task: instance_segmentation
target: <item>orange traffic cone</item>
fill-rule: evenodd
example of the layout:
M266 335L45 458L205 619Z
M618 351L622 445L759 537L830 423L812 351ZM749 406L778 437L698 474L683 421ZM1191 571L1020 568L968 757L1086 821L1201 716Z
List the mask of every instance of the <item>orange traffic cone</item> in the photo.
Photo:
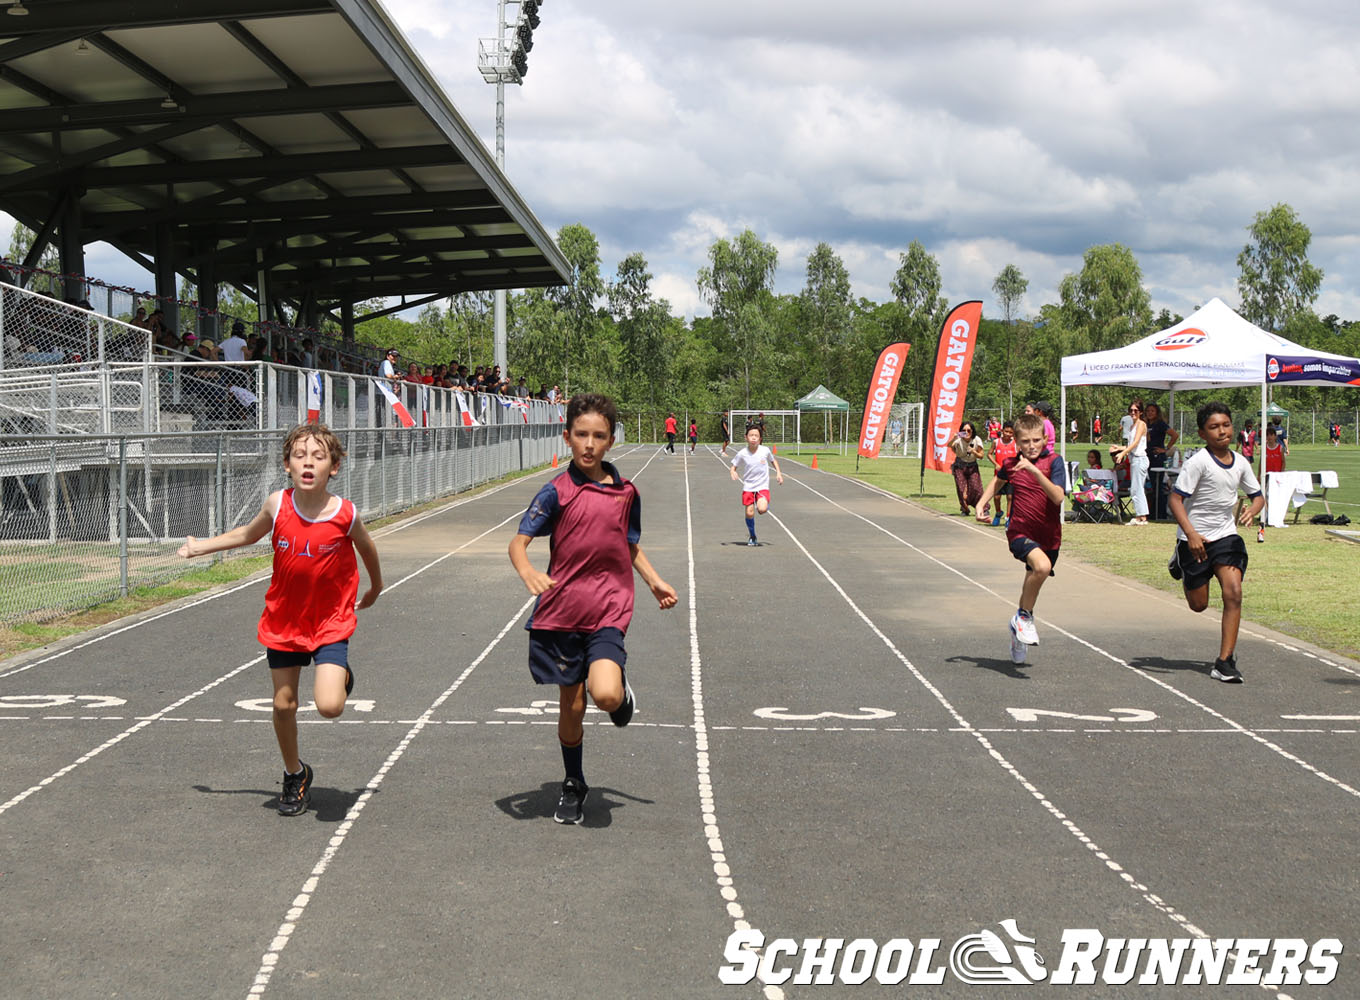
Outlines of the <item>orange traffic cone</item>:
M818 457L814 453L811 464L811 469L816 470L818 469Z
M558 467L558 456L554 453L552 457L552 461L551 465L553 469Z
M772 454L777 454L777 445L772 445L771 448Z

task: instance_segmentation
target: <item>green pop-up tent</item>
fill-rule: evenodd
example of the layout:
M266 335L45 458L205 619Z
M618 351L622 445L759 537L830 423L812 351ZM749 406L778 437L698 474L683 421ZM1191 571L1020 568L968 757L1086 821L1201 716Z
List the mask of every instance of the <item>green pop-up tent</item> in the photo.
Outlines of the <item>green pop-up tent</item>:
M823 385L819 384L816 388L794 403L794 409L799 411L799 439L801 444L801 413L823 412L828 439L830 435L830 413L842 413L842 439L840 443L840 450L843 455L848 435L848 421L850 405L847 401L837 396Z

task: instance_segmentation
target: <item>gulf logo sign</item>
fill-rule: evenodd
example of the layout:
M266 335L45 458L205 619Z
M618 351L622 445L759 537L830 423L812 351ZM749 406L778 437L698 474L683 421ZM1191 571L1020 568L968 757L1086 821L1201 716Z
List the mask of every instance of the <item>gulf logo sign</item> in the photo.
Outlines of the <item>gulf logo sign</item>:
M1179 350L1200 345L1209 339L1205 332L1196 328L1186 328L1162 338L1154 343L1154 348L1163 351L1170 351Z

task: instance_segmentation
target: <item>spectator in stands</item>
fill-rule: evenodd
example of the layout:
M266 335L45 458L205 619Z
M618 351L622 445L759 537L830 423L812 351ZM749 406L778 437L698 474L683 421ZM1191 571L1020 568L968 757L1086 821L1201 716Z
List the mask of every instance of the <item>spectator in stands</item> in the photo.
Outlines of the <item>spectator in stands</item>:
M420 384L423 380L419 365L412 361L408 366L404 379L405 381Z
M526 399L531 396L531 391L527 384L526 377L522 375L519 378L514 390L514 393L517 397Z
M401 379L397 372L396 368L399 358L399 351L395 348L390 348L385 352L385 356L380 366L380 376L388 381L390 387L395 388Z
M149 321L145 307L138 307L132 321L131 325L144 329L149 329Z
M316 357L314 343L309 337L302 341L301 348L301 367L313 370L316 366Z
M244 329L244 324L238 320L233 323L230 336L221 342L220 347L223 359L228 362L244 362L247 348L247 340L243 337Z
M449 381L452 387L457 388L464 388L467 384L467 371L466 366L460 365L455 366L450 366L450 374Z

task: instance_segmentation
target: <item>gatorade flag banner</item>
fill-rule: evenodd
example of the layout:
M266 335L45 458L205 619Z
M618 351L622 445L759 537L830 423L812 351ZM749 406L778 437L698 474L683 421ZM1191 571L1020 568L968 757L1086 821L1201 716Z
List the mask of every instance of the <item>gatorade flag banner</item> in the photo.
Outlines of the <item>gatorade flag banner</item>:
M391 407L397 418L403 427L410 428L416 424L414 420L404 404L387 384L382 380L375 380L376 385Z
M928 431L923 456L923 467L943 471L951 470L953 455L950 442L963 422L967 388L981 314L981 300L960 303L948 316L943 325L938 349L930 399L926 411Z
M858 455L869 458L877 457L910 345L909 343L894 343L883 349L878 357L869 386L859 437Z
M323 395L323 386L321 374L317 371L309 371L307 375L307 423L319 423L321 415Z
M466 398L466 394L461 392L455 392L454 397L458 412L458 421L461 426L470 427L479 425L479 421L473 416L470 406Z

